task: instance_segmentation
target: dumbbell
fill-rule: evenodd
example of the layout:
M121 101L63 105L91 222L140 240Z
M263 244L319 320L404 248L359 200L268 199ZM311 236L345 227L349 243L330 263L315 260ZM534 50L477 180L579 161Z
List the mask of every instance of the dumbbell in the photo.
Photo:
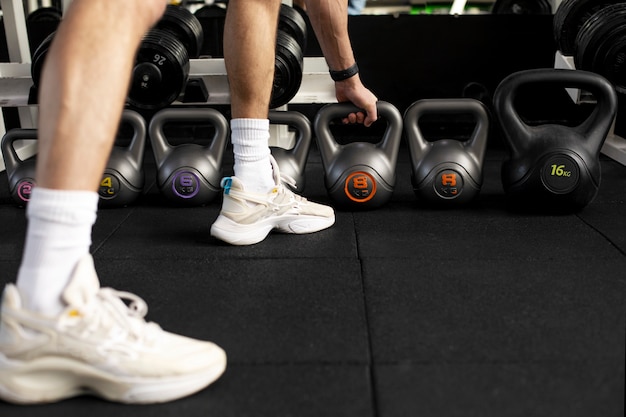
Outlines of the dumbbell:
M275 61L275 68L270 108L274 109L289 103L297 93L301 85L303 73L304 46L305 46L307 33L305 20L295 9L285 4L281 4L276 42Z
M223 38L226 10L225 6L214 1L213 3L205 5L195 11L194 14L202 24L205 35L205 42L203 46L203 56L208 56L214 58L223 58Z
M202 26L196 17L186 8L172 5L168 5L162 19L144 37L137 53L131 79L131 84L128 95L128 103L133 109L156 110L166 107L178 98L186 85L188 79L190 63L189 58L195 58L199 55L204 37Z
M553 32L555 41L559 50L563 55L572 57L576 69L594 72L603 76L611 82L619 93L626 93L626 80L624 60L626 53L626 26L624 22L626 18L626 3L607 0L564 0L556 10L553 23Z
M536 69L516 72L505 78L498 86L494 95L494 108L510 152L509 156L502 165L502 182L506 193L513 207L535 211L558 212L576 212L591 202L597 194L601 181L600 151L615 117L617 109L617 94L609 81L597 74L579 70ZM596 101L593 111L578 126L568 126L554 123L530 124L522 120L515 106L515 100L521 90L530 86L576 88L592 93Z
M199 55L204 37L202 26L196 17L188 10L182 7L172 5L168 5L164 14L157 24L145 35L141 43L136 56L127 101L131 108L145 110L156 110L166 107L177 99L185 87L189 73L189 59ZM54 31L43 40L33 54L31 69L31 75L35 87L39 86L41 74L45 59L55 35Z
M38 88L40 84L41 73L44 65L46 56L56 33L57 32L52 32L47 36L46 36L38 46L33 53L32 57L31 70L31 77L35 88Z
M3 137L0 145L8 178L9 191L12 198L18 206L25 206L30 199L32 190L36 183L35 179L36 163L36 156L24 159L20 158L15 147L15 142L21 140L36 140L38 137L36 129L12 129L6 133Z
M314 121L314 130L325 173L325 184L329 195L339 209L374 209L386 204L393 194L396 178L396 164L402 133L402 117L398 109L388 102L378 101L377 107L380 120L387 120L387 127L382 138L376 143L356 141L343 145L338 143L331 132L330 126L332 121L353 112L362 111L349 103L335 103L327 104L319 110Z
M618 3L614 0L563 0L559 5L553 17L553 36L558 49L564 56L574 56L576 53L577 37L579 32L582 27L592 15L606 7Z
M143 190L145 179L143 168L143 163L147 129L145 120L136 112L128 109L123 112L120 127L129 126L132 130L132 137L128 146L118 145L113 146L100 183L99 192L100 199L99 203L101 207L120 207L129 205L139 197Z
M481 189L483 163L487 145L489 122L488 114L483 104L476 99L423 99L412 104L405 113L403 122L409 147L412 170L411 179L415 194L420 200L441 205L454 206L470 202L477 196ZM435 115L451 117L469 116L474 125L471 135L461 140L448 138L435 140L427 140L420 125L422 116Z
M50 23L57 24L61 21L62 17L62 10L56 7L51 6L49 7L41 7L36 9L29 13L26 19L26 23L29 25L33 24Z
M626 65L624 57L626 56L626 3L622 2L605 6L590 16L577 33L574 60L576 69L589 71L602 75L612 83L618 92L622 94L626 93Z
M221 179L221 164L228 140L229 125L225 117L215 109L207 108L169 108L161 110L154 115L149 124L149 135L157 167L157 184L162 194L170 201L178 205L193 206L205 204L213 200L221 191L220 183ZM214 135L207 145L193 143L171 144L166 136L164 129L167 124L172 123L210 123L215 129Z

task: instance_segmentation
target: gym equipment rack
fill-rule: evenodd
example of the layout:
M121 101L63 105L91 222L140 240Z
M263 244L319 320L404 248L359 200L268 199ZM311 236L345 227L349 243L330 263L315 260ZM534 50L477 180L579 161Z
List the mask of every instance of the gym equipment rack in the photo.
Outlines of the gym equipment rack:
M601 153L626 166L626 139L620 136L615 133L615 121L612 126L601 150ZM575 70L576 68L573 57L563 55L560 51L556 51L555 56L555 68L562 69ZM565 89L573 102L578 103L592 102L593 99L587 94L576 89Z
M31 76L31 58L22 0L0 0L5 27L10 63L0 63L0 137L7 133L1 111L5 107L18 107L21 128L36 128L37 106L29 102L30 91L33 84ZM330 77L325 59L321 57L304 57L303 78L299 91L290 102L294 104L322 104L336 102L334 83ZM189 78L202 79L209 92L208 101L200 103L185 103L185 105L221 105L230 103L226 71L223 58L211 58L207 59L191 59ZM272 130L272 145L278 144L288 148L293 137L284 126L274 126ZM35 141L25 141L15 149L21 158L28 158L36 153ZM72 0L63 0L63 10L67 8ZM5 169L3 160L0 156L0 173ZM282 106L277 110L284 110L287 106ZM182 104L176 101L173 106Z

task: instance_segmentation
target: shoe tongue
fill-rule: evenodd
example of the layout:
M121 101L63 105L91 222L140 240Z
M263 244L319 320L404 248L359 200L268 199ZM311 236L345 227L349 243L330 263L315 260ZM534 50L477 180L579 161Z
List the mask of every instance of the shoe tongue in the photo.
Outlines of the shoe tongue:
M75 267L69 282L63 294L63 299L68 305L75 306L81 306L86 304L98 293L100 286L99 281L95 269L93 259L91 255L86 255L79 261Z

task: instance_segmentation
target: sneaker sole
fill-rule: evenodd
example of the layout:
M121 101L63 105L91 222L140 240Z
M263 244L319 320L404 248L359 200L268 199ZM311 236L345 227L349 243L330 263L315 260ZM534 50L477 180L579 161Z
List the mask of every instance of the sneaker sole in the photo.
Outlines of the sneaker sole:
M256 223L247 225L234 222L225 216L220 214L211 227L210 235L233 245L250 245L258 243L265 239L272 230L276 230L283 233L296 234L305 234L317 232L331 227L335 221L335 216L326 218L315 216L304 216L300 215L288 216L283 217L278 221L274 218L265 219Z
M168 402L196 393L211 384L221 376L226 368L226 354L222 351L212 367L190 375L159 378L146 378L128 377L112 374L71 359L50 357L38 359L30 362L10 361L0 354L0 399L14 404L37 404L54 402L81 395L93 395L112 401L130 404L146 404Z

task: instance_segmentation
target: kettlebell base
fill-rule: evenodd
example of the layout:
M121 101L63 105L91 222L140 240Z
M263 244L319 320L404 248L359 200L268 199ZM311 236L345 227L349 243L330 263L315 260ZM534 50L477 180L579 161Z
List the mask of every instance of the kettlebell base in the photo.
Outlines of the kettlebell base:
M514 168L516 164L511 161L505 162L502 167L502 177L504 190L507 195L507 205L509 210L551 214L559 214L576 213L592 202L598 193L600 178L598 172L596 181L582 158L574 152L567 150L543 154L527 171L518 181L509 182L510 172L519 172L525 168L517 164L517 171Z
M99 206L108 208L111 207L121 207L126 206L134 202L140 195L143 191L144 183L144 179L143 174L134 179L134 184L128 181L125 177L115 170L107 169L103 175L98 192L99 196Z
M184 167L176 170L164 181L159 184L160 191L168 200L176 205L187 206L198 206L206 204L214 200L221 191L221 187L215 187L194 168Z

